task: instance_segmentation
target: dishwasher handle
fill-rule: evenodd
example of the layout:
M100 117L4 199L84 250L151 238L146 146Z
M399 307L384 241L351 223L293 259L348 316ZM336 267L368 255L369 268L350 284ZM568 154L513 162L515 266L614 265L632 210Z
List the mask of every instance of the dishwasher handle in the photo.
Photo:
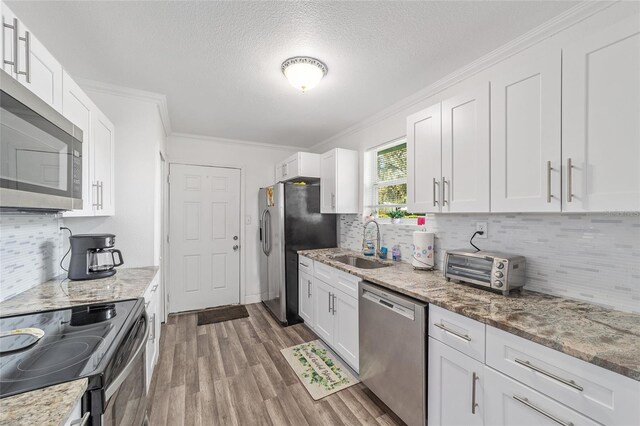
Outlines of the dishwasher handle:
M366 300L370 302L374 303L399 315L401 315L411 320L415 320L415 313L413 308L409 308L403 305L397 303L385 297L372 292L366 289L363 289L361 297Z

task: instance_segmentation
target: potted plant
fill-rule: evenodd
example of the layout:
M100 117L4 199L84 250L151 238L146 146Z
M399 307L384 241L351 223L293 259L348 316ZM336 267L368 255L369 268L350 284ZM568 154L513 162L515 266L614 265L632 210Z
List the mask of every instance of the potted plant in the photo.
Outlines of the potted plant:
M395 210L391 210L388 214L393 224L399 224L401 219L405 216L405 212L404 211L397 208Z

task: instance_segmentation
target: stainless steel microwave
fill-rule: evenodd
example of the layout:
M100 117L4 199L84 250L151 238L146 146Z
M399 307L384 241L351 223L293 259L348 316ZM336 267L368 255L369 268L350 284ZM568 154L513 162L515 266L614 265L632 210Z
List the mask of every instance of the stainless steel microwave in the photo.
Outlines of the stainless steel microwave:
M0 71L0 209L61 211L82 208L82 130L65 118L57 111L30 91L4 71Z
M511 290L523 287L525 283L525 258L521 256L511 255L501 253L480 251L476 252L465 250L446 251L444 262L444 274L448 282L451 278L458 281L467 282L500 291L507 296Z

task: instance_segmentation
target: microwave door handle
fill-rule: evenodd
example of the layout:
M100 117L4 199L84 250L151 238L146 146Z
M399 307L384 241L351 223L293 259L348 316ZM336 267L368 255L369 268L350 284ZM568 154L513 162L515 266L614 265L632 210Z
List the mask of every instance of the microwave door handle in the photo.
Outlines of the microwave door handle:
M145 323L144 333L139 345L127 364L110 385L105 389L105 400L108 401L118 390L133 370L137 359L146 347L150 332L149 318L145 310L143 316Z

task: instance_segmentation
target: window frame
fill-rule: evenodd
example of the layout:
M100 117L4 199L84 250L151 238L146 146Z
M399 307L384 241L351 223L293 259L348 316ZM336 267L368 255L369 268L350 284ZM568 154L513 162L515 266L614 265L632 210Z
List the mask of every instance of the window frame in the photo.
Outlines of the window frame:
M370 187L370 202L365 207L375 212L375 216L378 217L378 213L381 208L394 208L407 209L407 204L380 204L378 198L378 189L380 188L409 183L406 173L404 178L378 181L378 153L380 152L399 145L407 144L407 140L406 136L404 136L373 148L368 151L371 171L370 179L369 183Z

